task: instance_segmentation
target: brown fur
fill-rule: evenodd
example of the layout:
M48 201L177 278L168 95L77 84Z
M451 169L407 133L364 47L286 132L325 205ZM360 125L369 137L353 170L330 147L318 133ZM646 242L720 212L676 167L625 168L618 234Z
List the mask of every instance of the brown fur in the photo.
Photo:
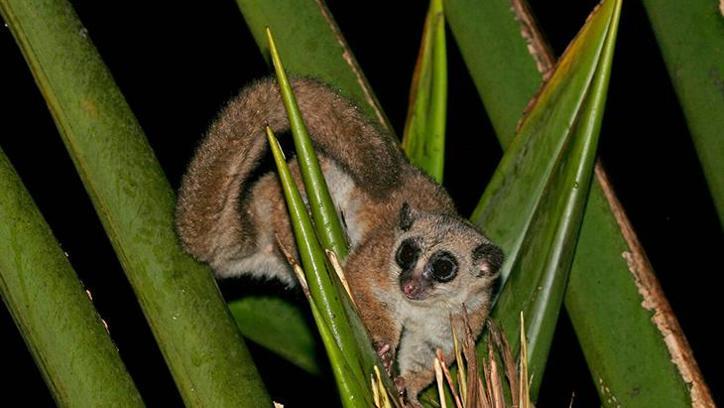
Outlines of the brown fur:
M438 346L451 355L450 317L459 315L462 304L469 308L475 334L480 332L489 307L490 292L499 264L499 258L475 257L476 249L485 244L498 251L484 236L456 214L451 200L442 188L409 163L391 137L370 124L355 107L322 84L309 80L293 81L295 93L333 197L349 224L351 251L345 266L345 272L362 318L377 346L389 345L391 355L397 354L403 380L411 400L415 402L417 393L432 380L432 358ZM185 249L197 258L211 264L220 276L247 274L277 278L293 285L294 280L276 243L277 238L287 248L296 248L279 182L275 174L267 174L251 185L248 179L267 149L264 129L267 124L277 133L287 130L288 122L275 81L265 79L247 88L224 109L196 153L182 182L177 209L177 229ZM395 252L405 237L418 239L423 248L418 262L407 272L427 288L423 298L410 300L401 290L402 271L395 261ZM442 252L453 255L459 264L459 273L450 282L434 281L429 272L435 255ZM295 181L301 186L298 166L294 158L289 164ZM402 227L403 219L411 221L409 226Z
M185 248L201 260L210 261L218 246L240 248L253 247L253 223L240 215L238 205L239 197L243 190L244 182L267 149L264 129L268 124L277 134L288 130L289 125L275 80L265 80L252 85L230 102L210 129L182 181L177 210L177 227ZM316 145L323 152L334 152L335 159L371 197L381 198L399 182L399 168L403 161L401 153L389 137L378 132L373 125L363 118L357 109L323 85L311 80L299 80L292 84L305 121Z

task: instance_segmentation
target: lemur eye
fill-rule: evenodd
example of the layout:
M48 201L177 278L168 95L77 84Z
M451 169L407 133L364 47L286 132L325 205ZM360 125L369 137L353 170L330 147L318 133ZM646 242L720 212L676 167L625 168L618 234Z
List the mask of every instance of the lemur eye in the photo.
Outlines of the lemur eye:
M405 239L400 245L396 253L395 259L400 268L404 270L408 270L414 266L418 258L420 253L420 249L417 244L413 239Z
M429 265L432 273L433 279L439 282L448 282L455 278L457 273L458 265L455 257L450 253L446 251L440 251L432 256Z

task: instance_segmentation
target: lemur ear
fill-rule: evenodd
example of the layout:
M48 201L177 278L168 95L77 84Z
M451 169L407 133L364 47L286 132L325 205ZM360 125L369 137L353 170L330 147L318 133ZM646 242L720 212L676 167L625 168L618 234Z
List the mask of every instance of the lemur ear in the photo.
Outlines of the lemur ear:
M486 242L477 246L472 253L473 262L479 269L480 274L478 276L488 275L489 276L495 276L503 263L505 258L503 251L498 247L490 242Z
M400 210L399 219L399 226L402 231L408 231L412 226L414 222L414 217L411 208L407 202L404 202Z

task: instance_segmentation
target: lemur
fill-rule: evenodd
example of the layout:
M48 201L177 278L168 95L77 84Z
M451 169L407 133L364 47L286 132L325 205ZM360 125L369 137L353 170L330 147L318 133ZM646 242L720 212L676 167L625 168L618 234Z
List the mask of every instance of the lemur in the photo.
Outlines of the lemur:
M451 199L442 187L409 163L393 137L365 118L355 106L328 87L314 80L300 79L292 82L298 103L313 142L331 194L348 234L350 253L344 265L345 276L362 319L383 359L397 362L399 373L397 380L411 402L433 379L433 361L437 347L447 356L452 356L451 320L460 324L463 304L469 313L473 334L479 336L489 311L493 287L503 259L502 251L469 222L458 215ZM293 287L297 283L279 244L294 250L294 238L277 175L271 172L253 180L252 174L267 151L266 125L278 133L288 131L289 125L276 80L266 79L254 83L229 102L212 125L191 162L180 189L176 217L177 230L185 250L201 261L209 263L219 278L245 275L278 279ZM297 183L303 191L296 158L289 163Z

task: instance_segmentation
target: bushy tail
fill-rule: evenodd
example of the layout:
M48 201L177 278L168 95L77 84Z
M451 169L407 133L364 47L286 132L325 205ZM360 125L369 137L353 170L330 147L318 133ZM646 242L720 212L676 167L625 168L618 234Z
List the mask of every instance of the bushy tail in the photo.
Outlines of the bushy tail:
M265 130L267 125L279 133L289 130L288 119L280 97L276 80L262 80L248 87L229 103L211 127L195 155L183 179L179 194L176 216L177 229L185 249L199 260L210 262L219 251L231 251L240 255L253 252L256 236L252 222L240 214L239 197L249 176L257 166L267 149ZM364 118L357 108L324 85L312 80L295 80L292 84L306 124L316 148L337 161L342 168L349 172L353 179L373 196L381 197L397 183L402 154L390 136L381 132Z

